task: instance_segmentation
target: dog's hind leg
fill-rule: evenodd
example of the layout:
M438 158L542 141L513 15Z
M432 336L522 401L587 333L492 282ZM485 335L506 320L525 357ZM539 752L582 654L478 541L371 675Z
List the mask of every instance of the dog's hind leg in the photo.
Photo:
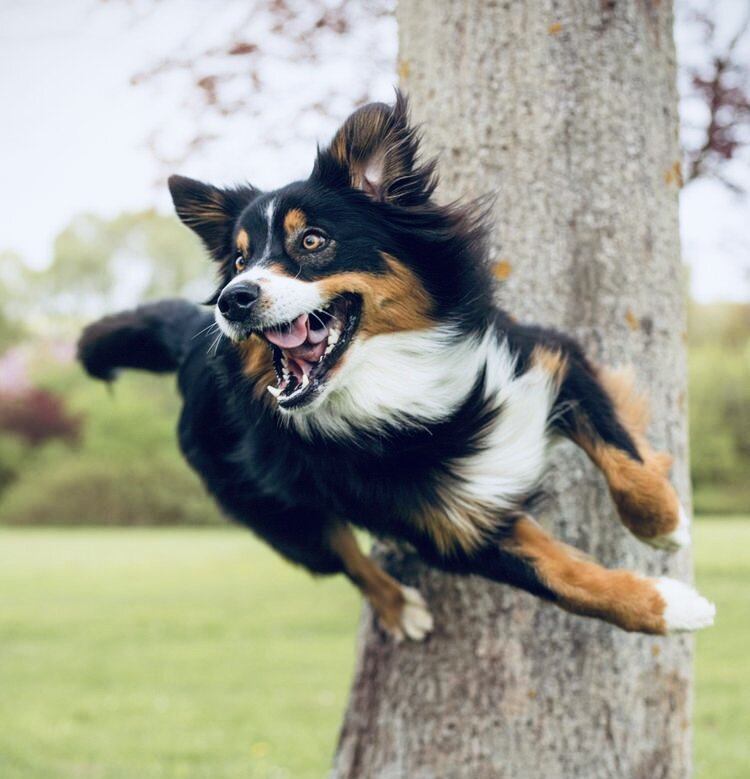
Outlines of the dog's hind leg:
M384 571L362 552L354 534L348 524L336 522L330 526L327 537L329 547L341 560L343 571L369 601L377 615L380 626L398 640L408 637L413 640L423 640L433 627L433 619L421 595L416 589L402 585Z
M655 547L673 551L690 543L689 520L668 477L672 461L671 454L655 451L644 436L649 417L645 397L635 391L632 373L625 369L616 371L595 368L579 353L565 354L565 374L553 413L553 426L580 446L604 475L623 524L639 539Z
M528 515L520 515L509 520L495 540L476 552L469 565L469 572L519 587L550 601L573 613L605 620L625 630L654 634L696 630L712 624L716 608L689 586L671 578L651 578L625 570L609 570L591 560L582 553L553 538Z

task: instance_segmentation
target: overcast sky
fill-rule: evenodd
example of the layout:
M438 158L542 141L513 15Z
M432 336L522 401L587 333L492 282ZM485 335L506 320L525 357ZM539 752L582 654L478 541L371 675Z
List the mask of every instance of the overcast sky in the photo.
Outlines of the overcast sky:
M250 0L209 3L199 0L122 3L89 0L23 0L0 0L0 104L3 108L0 150L1 197L0 250L13 249L37 267L50 261L53 238L77 212L90 211L106 215L152 207L171 209L165 187L159 185L167 172L146 144L150 133L157 129L162 147L191 129L191 113L185 108L185 85L169 78L138 87L130 86L130 76L166 54L196 50L222 40L246 15ZM222 136L222 143L210 144L178 166L181 173L228 183L250 177L261 186L277 186L292 178L307 175L317 139L325 141L349 107L365 93L372 99L389 99L395 81L396 32L394 20L382 19L370 24L363 15L348 34L327 45L334 57L316 66L286 61L283 45L269 31L259 30L269 44L269 67L261 76L273 100L248 112L241 124L235 119L208 128ZM691 266L693 295L700 300L749 300L750 206L715 184L700 181L684 190L681 207L684 256ZM309 102L310 91L327 87L341 97L326 117L302 112L302 100ZM248 153L247 136L272 139ZM360 55L376 46L378 53L377 66ZM681 42L687 55L695 54L688 39ZM319 8L326 3L306 3L305 8Z

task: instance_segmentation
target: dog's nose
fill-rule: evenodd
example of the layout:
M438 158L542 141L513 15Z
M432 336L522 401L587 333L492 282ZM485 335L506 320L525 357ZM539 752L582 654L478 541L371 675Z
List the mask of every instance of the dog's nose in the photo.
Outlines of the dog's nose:
M217 303L220 312L228 321L239 322L244 321L247 317L254 303L260 295L260 289L259 285L249 282L231 286L225 289L219 297Z

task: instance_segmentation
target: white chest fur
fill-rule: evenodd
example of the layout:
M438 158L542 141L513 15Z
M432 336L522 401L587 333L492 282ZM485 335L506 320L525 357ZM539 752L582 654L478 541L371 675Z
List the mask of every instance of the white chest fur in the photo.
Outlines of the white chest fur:
M476 384L481 371L485 370L485 398L498 411L487 430L481 450L449 464L457 478L445 497L452 522L461 522L468 508L502 509L512 507L517 499L529 493L542 475L548 443L548 420L557 392L556 380L547 372L535 364L519 376L514 375L516 360L504 338L491 331L481 339L459 338L454 329L444 326L430 330L378 336L352 345L346 360L327 392L307 413L288 415L303 434L314 431L340 439L355 438L363 429L374 432L387 426L430 424L446 419L458 409Z

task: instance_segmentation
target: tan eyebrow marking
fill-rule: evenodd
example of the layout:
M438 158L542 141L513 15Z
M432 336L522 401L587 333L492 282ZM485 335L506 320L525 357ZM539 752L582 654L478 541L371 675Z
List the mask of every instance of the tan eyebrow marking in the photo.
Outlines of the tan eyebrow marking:
M236 244L238 248L243 254L247 254L249 249L250 244L250 240L247 231L241 228L237 234L236 240Z
M298 232L306 226L306 215L299 209L295 208L289 210L284 217L283 226L285 231L288 236L291 236Z

